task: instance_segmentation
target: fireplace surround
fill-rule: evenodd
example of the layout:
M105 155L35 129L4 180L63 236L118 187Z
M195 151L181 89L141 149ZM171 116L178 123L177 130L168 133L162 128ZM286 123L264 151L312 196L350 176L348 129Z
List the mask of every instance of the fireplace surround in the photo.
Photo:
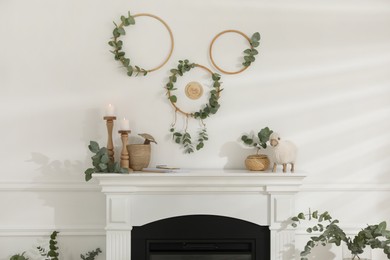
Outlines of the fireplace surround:
M263 173L238 170L191 170L183 173L142 173L120 174L94 174L93 177L98 180L103 192L106 196L106 260L167 260L157 250L167 251L178 245L185 246L180 249L176 248L175 254L180 255L177 251L186 250L185 245L193 246L218 247L222 252L214 251L216 255L223 255L223 247L228 245L224 242L239 242L232 246L248 252L233 260L253 260L247 256L253 248L253 238L230 241L226 241L224 234L219 237L212 238L203 243L201 237L192 232L192 240L186 237L182 238L179 244L171 244L175 239L165 239L167 243L161 243L160 239L151 239L147 242L142 242L154 252L151 258L132 259L132 249L138 238L136 234L141 227L149 227L156 223L161 222L166 225L172 220L179 218L185 219L187 225L191 217L212 216L216 218L241 221L250 225L266 228L269 232L268 242L270 249L268 258L255 257L254 260L261 260L266 259L277 260L290 259L289 254L294 251L294 230L289 228L286 224L286 220L294 214L294 198L306 174L297 172L293 174L279 173ZM182 259L171 256L171 260ZM202 260L202 258L187 258Z
M241 220L228 217L209 215L187 215L160 220L138 227L133 227L131 234L131 246L132 250L131 255L132 260L144 259L147 260L172 260L176 259L181 260L195 259L200 260L224 260L228 259L245 260L268 260L270 257L270 231L268 227L259 225Z

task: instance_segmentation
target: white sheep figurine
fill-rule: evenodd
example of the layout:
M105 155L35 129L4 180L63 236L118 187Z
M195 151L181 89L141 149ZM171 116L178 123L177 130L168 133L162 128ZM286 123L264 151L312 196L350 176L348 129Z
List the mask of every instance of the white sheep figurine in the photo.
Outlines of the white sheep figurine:
M295 160L296 162L297 149L295 145L290 141L284 140L286 141L281 141L280 135L276 133L272 133L269 138L271 146L272 146L273 154L273 162L274 160L273 168L273 172L277 171L276 170L277 164L279 164L283 165L283 172L286 172L287 164L291 164L291 172L294 172Z

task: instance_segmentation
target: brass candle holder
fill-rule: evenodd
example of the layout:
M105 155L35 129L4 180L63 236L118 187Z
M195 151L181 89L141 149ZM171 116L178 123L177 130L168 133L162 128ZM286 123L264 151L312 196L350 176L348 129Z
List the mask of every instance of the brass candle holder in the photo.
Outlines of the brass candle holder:
M113 130L114 120L116 120L116 117L114 116L106 116L105 115L104 120L106 120L106 124L108 133L107 148L109 158L111 162L114 162L114 149L112 136Z
M129 155L127 150L128 136L128 134L132 131L128 130L120 130L117 132L121 135L122 145L121 157L119 158L121 159L120 164L122 168L130 169L129 170L130 173L133 170L129 168Z

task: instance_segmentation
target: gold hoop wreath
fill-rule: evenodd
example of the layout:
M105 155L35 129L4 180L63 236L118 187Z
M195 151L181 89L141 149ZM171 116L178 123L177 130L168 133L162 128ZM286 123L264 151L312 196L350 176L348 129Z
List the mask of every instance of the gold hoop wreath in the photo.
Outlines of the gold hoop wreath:
M177 68L171 69L171 75L168 82L165 87L167 92L165 92L174 109L175 117L170 130L173 140L184 148L185 153L194 153L194 149L199 150L204 147L204 142L208 140L207 130L203 120L216 113L220 107L219 100L221 90L221 83L219 82L221 78L219 74L213 72L205 66L189 62L188 60L180 60ZM209 103L205 104L201 109L195 112L187 112L181 109L176 105L177 97L173 92L178 89L174 87L174 83L176 83L178 76L183 76L183 74L194 68L200 68L207 71L211 76L212 81L213 79L212 89L209 93ZM189 118L198 119L202 127L198 134L196 146L194 147L191 136L187 131ZM186 123L183 131L177 131L175 128L177 116L177 112L181 114L186 118Z
M121 16L121 22L118 26L114 21L115 28L113 31L113 36L111 41L109 41L109 45L114 49L110 52L114 54L114 59L120 61L122 65L126 68L128 76L136 76L141 75L145 76L149 73L157 70L164 66L167 63L171 56L174 48L174 40L172 32L170 28L166 22L158 16L151 14L147 13L143 13L132 15L128 11L128 17ZM168 55L162 63L156 67L149 69L145 69L135 65L131 65L131 60L127 57L125 53L122 49L123 41L119 40L120 36L127 34L124 28L130 25L135 25L135 18L143 16L153 18L162 23L167 30L169 34L171 43L171 47Z
M259 45L260 38L260 34L257 32L253 34L251 38L250 39L247 35L240 31L236 30L226 30L219 33L212 39L209 50L210 59L214 67L218 69L221 72L225 74L237 74L242 72L246 70L251 64L251 63L255 61L255 57L253 57L259 53L256 49ZM244 51L245 54L244 58L244 62L242 63L243 67L240 70L236 71L227 71L223 69L215 63L213 56L213 46L216 40L222 35L229 33L235 33L240 35L245 38L248 42L250 46L250 48L249 48Z

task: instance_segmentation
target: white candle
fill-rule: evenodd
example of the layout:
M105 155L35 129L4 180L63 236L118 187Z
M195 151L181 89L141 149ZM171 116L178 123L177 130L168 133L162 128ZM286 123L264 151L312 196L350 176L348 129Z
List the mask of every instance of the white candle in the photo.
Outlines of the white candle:
M124 120L121 120L120 124L121 128L120 130L130 130L129 120L128 120L125 118L122 119Z
M105 116L115 116L115 107L113 105L110 104L106 107Z

